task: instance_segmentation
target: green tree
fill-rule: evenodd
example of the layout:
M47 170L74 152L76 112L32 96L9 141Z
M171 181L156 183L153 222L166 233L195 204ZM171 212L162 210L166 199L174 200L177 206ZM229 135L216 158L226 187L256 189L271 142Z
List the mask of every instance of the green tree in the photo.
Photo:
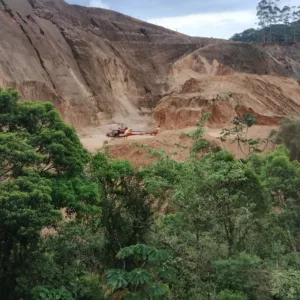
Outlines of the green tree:
M298 6L293 6L291 7L292 13L291 15L293 23L292 25L293 31L293 41L296 42L296 37L297 27L296 25L300 18L300 6L296 7Z
M104 266L105 258L103 249L104 247L104 238L100 229L95 226L93 220L79 221L75 220L64 224L58 228L56 234L48 236L40 242L34 253L34 257L28 266L17 279L18 285L17 289L20 296L24 299L31 299L32 293L39 300L41 293L55 297L62 294L67 295L72 299L85 300L100 300L105 299L104 286L102 282L102 277L104 273Z
M270 200L266 191L255 174L249 167L237 160L226 151L212 152L199 159L191 158L181 166L180 172L173 187L173 197L168 197L169 205L173 205L174 209L171 214L164 216L158 226L158 242L165 245L174 251L176 257L173 261L174 267L178 268L178 276L172 286L171 292L175 294L174 299L180 299L185 295L191 298L197 295L209 299L214 297L215 284L212 278L214 261L221 257L229 257L247 249L248 237L256 230L258 225L270 210Z
M150 231L154 223L154 213L159 207L154 208L155 197L148 192L144 184L143 178L136 173L132 168L129 162L126 161L114 160L103 153L98 153L93 158L90 165L90 175L93 180L99 184L101 196L101 215L100 226L103 228L106 240L105 248L107 265L110 267L118 266L118 262L116 259L116 255L122 248L137 244L146 242L147 235Z
M16 177L21 174L24 169L28 168L37 169L43 162L44 157L40 153L36 152L36 149L27 141L28 135L24 134L10 133L0 133L0 182L6 180L10 177Z
M299 270L295 270L289 269L291 270L276 270L272 273L271 288L272 294L278 298L275 299L279 299L294 300L299 299L300 295L300 274Z
M167 261L170 254L165 250L159 250L155 248L140 244L139 244L121 249L117 255L118 260L122 260L125 266L121 269L112 269L108 271L107 278L108 285L112 290L113 296L122 299L129 300L133 299L137 300L150 299L161 299L162 296L166 296L169 291L169 286L163 281L168 281L174 270L168 266ZM125 261L129 259L135 262L129 268Z
M300 161L300 120L296 119L295 120L287 118L282 121L282 122L280 127L276 135L275 142L277 144L282 144L286 146L290 151L291 157L292 160L296 160Z
M211 145L211 143L204 138L203 137L203 136L205 132L204 126L206 121L209 119L210 115L209 113L205 113L200 119L198 123L197 124L197 129L191 133L186 135L188 137L193 140L193 144L190 150L190 154L195 157L201 150L209 149Z
M244 154L245 158L248 158L252 153L257 152L263 152L268 145L271 138L272 138L272 133L268 138L262 139L260 138L256 139L248 138L248 131L253 125L257 124L257 120L256 116L250 114L246 114L242 116L236 116L232 122L230 127L222 129L221 134L219 138L222 143L228 140L232 144L237 144L240 151Z
M225 151L214 153L210 153L198 161L192 161L187 173L176 187L175 192L175 198L178 204L187 211L192 211L195 217L191 218L196 226L196 235L200 234L203 227L218 225L216 229L221 238L227 242L229 253L230 254L243 247L243 240L254 223L256 219L264 215L269 210L269 200L267 195L259 180L256 176L249 168L233 158L234 157Z
M49 171L57 173L67 174L77 174L83 171L83 167L89 161L89 155L82 146L78 137L74 129L64 123L53 105L49 103L33 102L27 102L17 103L18 95L15 90L1 90L0 91L0 107L5 107L0 113L0 133L6 135L5 140L7 147L20 142L28 148L32 147L37 153L43 156L43 161L35 161L38 172L45 172ZM14 162L12 157L6 157L7 169ZM28 167L27 160L21 167ZM2 151L5 153L5 147ZM13 133L10 135L6 134Z
M27 268L30 261L40 239L40 230L44 227L55 225L61 218L61 213L55 210L51 203L51 182L34 173L28 173L27 175L18 177L15 181L2 183L0 185L0 280L0 298L9 299L14 298L13 293L16 287L16 283L15 279Z
M218 297L218 300L248 300L248 298L245 294L238 292L233 292L229 290L225 290L220 293Z
M270 12L268 6L268 1L266 0L262 0L258 3L257 8L257 16L259 20L259 24L262 28L263 34L263 42L265 43L266 41L265 28L268 23L270 16Z
M99 212L99 197L98 186L89 180L84 171L85 166L91 157L82 146L74 129L64 123L52 104L35 102L36 103L26 102L18 103L19 95L14 89L0 89L0 229L0 298L7 299L17 299L21 297L20 280L33 263L34 265L41 252L39 245L41 241L40 234L42 229L49 227L53 229L59 227L62 215L59 209L66 206L75 211L80 218L80 212L89 213L88 218L93 218L95 212ZM59 289L60 285L54 287Z
M289 249L297 253L299 246L298 238L300 234L298 223L298 220L300 213L299 192L300 188L299 182L300 172L300 165L297 161L292 162L289 158L290 155L287 149L283 147L279 147L276 151L269 153L263 157L254 156L249 162L252 167L261 179L262 183L266 186L273 201L273 206L279 209L280 213L276 215L276 219L274 220L285 233L285 242Z
M216 273L218 288L222 290L226 290L237 291L241 293L245 296L246 295L251 299L270 299L270 292L268 288L269 281L269 277L263 268L263 266L259 257L251 255L244 253L240 253L235 257L224 260L219 260L213 263L216 269Z
M281 11L281 17L280 21L285 25L284 30L284 40L286 43L287 39L287 29L290 25L291 19L291 8L288 6L284 6Z

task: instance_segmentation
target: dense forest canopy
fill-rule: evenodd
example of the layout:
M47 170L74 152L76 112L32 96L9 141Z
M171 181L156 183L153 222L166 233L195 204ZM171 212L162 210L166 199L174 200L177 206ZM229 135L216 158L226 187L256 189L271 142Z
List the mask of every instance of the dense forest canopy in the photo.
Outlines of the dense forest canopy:
M281 0L260 0L257 6L258 29L251 28L244 31L240 33L235 34L231 39L235 41L250 42L260 42L262 43L274 41L281 42L295 42L300 41L300 6L291 6L283 5Z
M103 151L92 155L84 150L74 130L63 122L53 105L48 103L18 102L19 95L13 89L0 89L0 299L49 300L153 299L256 300L296 300L300 298L300 207L299 120L286 120L272 140L280 144L275 151L264 154L259 152L260 146L270 140L247 140L245 133L257 120L250 114L234 120L231 128L223 130L220 141L229 139L249 150L244 159L237 159L229 152L216 147L203 138L204 130L203 125L208 116L204 115L195 131L187 136L193 141L188 160L181 162L175 161L163 153L149 149L150 154L158 158L157 162L145 168L133 168L129 162L113 159ZM66 208L69 218L63 217L61 208Z

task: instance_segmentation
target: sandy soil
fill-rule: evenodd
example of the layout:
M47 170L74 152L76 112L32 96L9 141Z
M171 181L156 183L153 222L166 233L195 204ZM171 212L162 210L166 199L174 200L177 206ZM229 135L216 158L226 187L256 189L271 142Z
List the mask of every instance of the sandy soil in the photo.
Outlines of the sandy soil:
M116 124L113 126L107 126L91 129L86 129L85 131L90 133L81 132L80 135L81 140L85 148L92 152L107 150L113 157L117 158L130 160L135 166L143 166L148 165L156 161L157 159L151 156L148 149L150 148L159 151L163 150L168 155L174 159L181 161L185 160L189 154L188 146L190 148L193 142L181 133L188 133L193 131L196 127L191 127L183 129L173 130L167 130L162 132L156 136L134 136L126 138L114 139L106 138L105 133L111 128L115 128ZM216 145L231 151L238 157L245 157L246 149L240 149L236 144L232 144L229 142L222 144L217 139L220 135L222 128L206 128L206 132L205 137ZM266 138L275 127L276 126L254 126L248 130L248 138ZM266 150L272 149L274 146L270 144ZM140 127L145 127L145 124L140 124Z

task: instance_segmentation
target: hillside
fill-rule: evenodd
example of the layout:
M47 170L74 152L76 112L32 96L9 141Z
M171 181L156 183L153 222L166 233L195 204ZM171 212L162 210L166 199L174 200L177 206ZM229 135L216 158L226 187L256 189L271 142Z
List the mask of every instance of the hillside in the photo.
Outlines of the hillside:
M154 107L161 94L165 92L163 80L168 71L169 65L182 56L217 40L190 38L181 34L108 10L68 5L62 0L23 0L0 0L0 34L3 39L0 46L0 85L17 87L24 99L51 101L58 107L67 122L79 127L90 125L99 125L113 117L117 118L138 115L142 111Z
M300 63L300 43L267 42L263 44L191 37L108 10L69 5L64 0L0 0L0 296L0 300L162 300L300 300L300 294ZM176 1L164 1L173 6Z
M225 76L242 73L300 78L299 56L300 58L299 44L287 45L268 44L264 46L230 42L224 40L193 38L108 10L70 5L62 0L0 0L0 34L4 37L0 46L0 86L17 88L23 99L49 101L53 102L62 114L66 122L80 128L103 125L114 122L129 122L134 124L146 121L145 116L150 116L161 99L173 92L177 93L185 82L193 78L201 81L205 78L210 81L224 81L219 75ZM209 102L216 95L225 91L217 84L213 86L214 91L206 84L201 89L208 89L201 97ZM255 86L254 80L248 88L244 83L241 92L238 87L231 92L246 93ZM294 93L298 92L296 85ZM185 94L190 93L188 89Z

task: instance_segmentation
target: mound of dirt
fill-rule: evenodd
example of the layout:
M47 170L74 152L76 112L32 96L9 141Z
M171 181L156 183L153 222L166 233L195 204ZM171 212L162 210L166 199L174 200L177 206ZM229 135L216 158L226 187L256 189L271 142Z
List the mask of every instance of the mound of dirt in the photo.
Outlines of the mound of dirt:
M182 87L180 93L192 93L201 92L203 91L200 86L200 82L195 79L196 78L190 78L192 79L187 80Z
M258 125L278 125L284 116L300 114L300 87L296 80L292 79L272 76L262 76L246 74L233 74L235 75L222 76L198 77L196 85L196 79L192 79L193 85L190 85L191 80L188 80L183 86L185 92L173 93L161 99L153 114L156 123L160 125L162 129L174 129L183 128L196 125L202 115L206 112L210 113L209 127L221 127L227 125L237 115L248 113L256 115L258 120ZM194 86L201 86L201 92L195 92ZM177 77L173 77L173 81L181 81Z

